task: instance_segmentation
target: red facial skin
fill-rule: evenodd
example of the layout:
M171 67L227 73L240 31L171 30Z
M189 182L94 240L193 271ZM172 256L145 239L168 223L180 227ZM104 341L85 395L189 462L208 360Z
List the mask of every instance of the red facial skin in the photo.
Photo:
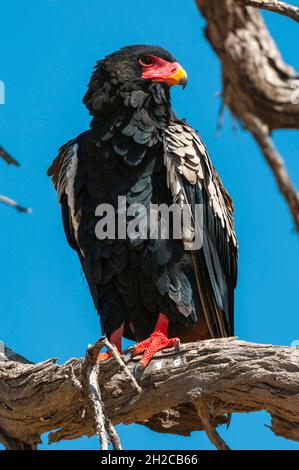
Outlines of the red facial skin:
M148 65L142 62L142 58L141 57L140 62L142 69L142 79L148 79L154 82L169 82L170 77L177 71L181 68L180 64L176 62L169 62L161 58L152 55L148 55L152 60L152 64Z

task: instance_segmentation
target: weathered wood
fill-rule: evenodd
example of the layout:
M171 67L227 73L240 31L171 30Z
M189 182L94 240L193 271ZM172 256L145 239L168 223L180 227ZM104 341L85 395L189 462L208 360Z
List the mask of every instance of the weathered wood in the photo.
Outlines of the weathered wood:
M141 423L156 431L188 435L191 431L204 428L196 412L201 403L209 403L210 424L225 422L225 413L267 410L272 416L271 430L278 435L299 441L299 351L294 348L254 344L230 338L204 341L182 345L180 353L170 350L162 352L151 362L139 381L143 392L138 394L114 358L100 365L99 384L105 409L112 423ZM62 365L56 365L54 358L34 365L18 361L12 359L0 363L0 439L5 444L4 438L35 446L39 442L41 433L53 431L49 438L49 442L95 435L93 413L88 396L88 389L83 359L71 359ZM128 369L132 371L135 363L132 359L128 364Z
M224 103L228 106L232 113L253 136L260 148L275 178L279 189L287 204L295 225L297 232L299 232L299 198L298 193L287 173L284 162L274 146L270 136L273 130L286 128L299 129L299 75L293 68L285 64L258 10L254 8L240 5L250 3L242 0L196 0L196 4L207 22L205 31L207 38L221 62L223 89L222 96ZM250 2L263 4L272 2Z
M299 22L299 8L281 1L275 0L238 0L241 5L247 6L251 6L257 8L263 9L277 13L292 19Z

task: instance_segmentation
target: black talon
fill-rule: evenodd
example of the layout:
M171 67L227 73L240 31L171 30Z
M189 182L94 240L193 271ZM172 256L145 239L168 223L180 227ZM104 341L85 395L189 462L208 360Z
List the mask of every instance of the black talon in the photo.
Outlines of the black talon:
M124 350L122 354L127 358L130 359L132 357L132 353L134 349L134 345L130 346Z
M174 346L175 352L180 352L181 350L181 343L179 337L177 341Z
M141 378L144 371L144 370L141 366L140 360L139 362L137 362L133 369L133 375L137 380Z

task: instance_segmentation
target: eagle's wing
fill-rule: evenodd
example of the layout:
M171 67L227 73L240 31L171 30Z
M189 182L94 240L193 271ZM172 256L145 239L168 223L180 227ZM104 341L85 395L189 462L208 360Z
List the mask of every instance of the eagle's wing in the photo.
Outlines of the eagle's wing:
M52 163L47 172L47 175L51 177L54 186L58 195L58 201L60 202L62 210L62 216L65 233L70 246L80 254L80 250L77 241L77 237L80 214L76 207L76 186L75 181L78 164L78 144L73 139L60 148L58 155Z
M174 202L186 206L191 213L191 227L184 227L185 232L191 233L200 228L196 224L196 204L200 204L202 211L202 221L201 225L202 245L200 249L190 251L197 284L198 294L212 338L233 335L234 311L234 289L236 285L237 271L237 243L233 223L233 209L232 200L224 188L219 177L211 163L205 146L195 131L184 121L173 120L165 131L164 146L164 161L167 171L167 183L172 193Z

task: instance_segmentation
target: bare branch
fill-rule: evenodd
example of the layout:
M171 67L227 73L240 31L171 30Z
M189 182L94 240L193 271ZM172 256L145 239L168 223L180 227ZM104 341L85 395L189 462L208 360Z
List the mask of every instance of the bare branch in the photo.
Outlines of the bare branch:
M293 218L297 232L299 233L299 194L294 187L286 170L284 161L276 149L271 139L267 128L259 119L254 116L247 115L245 121L248 130L251 132L260 148L269 166L272 171L280 191L285 199Z
M28 213L32 213L32 209L28 208L26 208L20 205L15 201L5 196L1 195L0 196L0 202L13 208L20 212ZM2 158L6 163L11 164L18 166L20 166L19 162L16 161L4 148L0 146L0 158Z
M217 446L225 446L214 429L215 425L225 422L227 413L267 410L272 416L271 430L275 433L286 438L299 441L299 352L296 348L248 343L231 338L181 344L181 351L166 350L157 354L141 377L142 393L138 394L114 358L99 364L98 384L107 416L113 425L136 423L142 424L156 431L186 435L195 430L205 430ZM85 361L81 359L72 359L61 365L55 364L55 359L36 364L30 364L7 360L0 362L0 427L2 433L27 445L37 445L41 434L52 431L49 438L50 443L65 439L73 439L86 435L95 435L94 411L89 398ZM126 365L131 374L135 363L135 358ZM9 360L12 354L6 351Z
M0 202L13 208L20 212L31 214L32 213L32 209L21 206L15 201L5 196L1 195L0 196Z
M0 158L2 158L6 163L15 165L16 166L20 166L20 163L11 156L4 148L0 146Z
M222 95L224 103L229 107L233 115L250 131L260 147L291 213L297 231L299 234L299 206L297 190L293 186L286 170L283 160L273 145L269 136L272 130L287 128L299 129L299 75L294 69L284 63L279 52L268 31L258 10L240 5L246 1L226 0L196 0L196 4L207 22L205 33L214 50L221 62L222 68L223 90ZM264 4L271 2L255 2Z
M104 344L110 352L112 356L117 362L120 368L124 373L128 380L136 391L137 393L141 393L142 389L138 384L135 378L128 368L124 361L122 359L116 347L112 344L105 338Z
M203 400L199 401L194 401L193 403L203 424L206 433L212 444L219 450L230 450L225 442L216 430L215 427L211 421L212 416L209 410L209 406L207 400Z
M108 450L108 446L109 444L106 431L106 420L108 420L105 415L104 406L101 397L100 389L98 383L98 378L99 368L97 363L93 364L95 365L89 367L89 370L87 374L89 382L89 396L93 405L94 411L96 432L99 438L100 444L102 450Z
M96 432L99 438L101 450L108 450L109 445L108 436L115 450L122 450L120 440L118 434L110 420L106 414L104 405L101 397L101 393L99 385L99 363L95 360L103 347L106 346L110 349L114 349L106 337L102 337L95 345L88 348L85 360L85 366L87 370L88 387L89 397L93 406Z
M237 0L241 5L246 6L251 6L255 8L258 8L274 12L290 18L298 22L299 22L299 8L281 1L273 0Z

